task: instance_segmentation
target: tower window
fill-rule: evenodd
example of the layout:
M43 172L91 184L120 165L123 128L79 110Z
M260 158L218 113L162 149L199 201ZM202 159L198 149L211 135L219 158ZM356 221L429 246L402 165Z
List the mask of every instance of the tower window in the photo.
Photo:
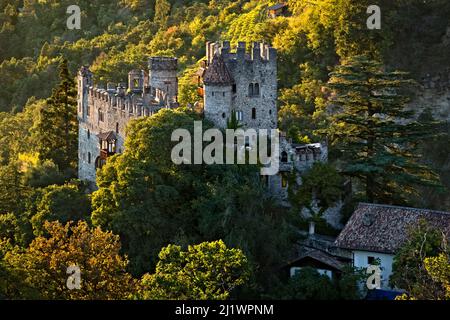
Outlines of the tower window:
M98 113L99 121L102 122L104 121L104 114L102 110L99 110Z
M238 121L242 121L243 119L243 112L241 111L236 111L236 118Z
M253 83L252 83L250 84L249 85L248 90L248 94L251 98L252 95L253 97L254 91Z
M90 131L88 128L87 133L87 138L90 139Z
M286 151L283 151L281 154L281 162L284 163L288 162L288 156Z
M233 84L232 88L232 92L235 93L237 92L237 88L236 84Z
M88 164L92 163L91 162L91 154L92 153L88 152Z
M269 115L273 114L272 113L272 110L269 110Z
M254 108L252 108L252 119L256 119L256 109Z
M260 90L259 85L260 84L256 83L254 85L254 96L259 96L260 94Z
M223 97L225 97L225 92L223 92Z
M212 96L214 96L214 90L212 93Z
M224 113L222 113L222 118L225 118L226 116L226 114Z
M116 133L119 133L119 123L116 123Z

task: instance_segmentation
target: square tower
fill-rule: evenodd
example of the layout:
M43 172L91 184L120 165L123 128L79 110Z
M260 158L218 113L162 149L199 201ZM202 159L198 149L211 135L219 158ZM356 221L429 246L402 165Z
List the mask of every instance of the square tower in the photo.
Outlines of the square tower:
M205 117L220 127L224 128L233 111L236 116L243 128L264 129L277 129L277 53L275 49L266 44L254 42L248 53L246 43L239 42L235 52L231 52L231 48L228 40L221 43L207 43L206 58L206 69L203 76L204 90L204 109Z

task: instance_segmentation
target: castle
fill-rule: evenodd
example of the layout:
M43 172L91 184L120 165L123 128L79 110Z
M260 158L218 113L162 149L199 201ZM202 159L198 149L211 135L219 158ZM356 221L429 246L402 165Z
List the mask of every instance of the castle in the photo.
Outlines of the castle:
M130 119L152 115L162 108L177 108L178 81L177 76L177 58L151 57L148 64L148 71L134 70L128 73L128 86L122 83L116 85L108 83L106 88L94 87L92 74L87 67L82 67L78 73L79 169L79 178L95 186L96 170L104 165L108 157L124 151L125 127ZM254 43L248 51L246 43L240 42L233 53L228 40L221 43L208 42L206 48L206 56L197 75L200 97L203 97L203 113L205 118L211 121L219 128L225 128L233 112L243 128L264 129L277 129L277 50L264 43ZM280 172L276 175L267 177L268 190L284 204L288 206L287 197L287 173L295 171L300 175L316 161L327 161L327 145L319 143L305 145L293 144L281 134L280 145Z

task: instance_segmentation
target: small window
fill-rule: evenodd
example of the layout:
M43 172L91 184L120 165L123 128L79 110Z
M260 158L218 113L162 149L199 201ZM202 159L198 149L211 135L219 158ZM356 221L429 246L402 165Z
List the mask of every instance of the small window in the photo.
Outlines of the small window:
M287 163L288 161L288 155L286 151L283 151L281 154L281 162L283 163Z
M116 123L116 133L119 133L119 123Z
M98 112L99 120L100 122L104 122L104 114L102 110L99 110Z
M90 108L89 104L87 104L86 111L87 116L89 117L90 115Z
M225 92L223 92L223 97L225 97Z
M226 114L224 113L222 113L222 118L225 118L226 116Z
M243 112L241 111L236 111L236 118L238 121L242 121L243 119Z
M371 256L369 256L368 255L367 260L368 265L374 265L376 261L375 257Z
M90 131L88 128L87 133L87 138L90 139Z
M250 97L253 96L254 92L254 88L252 83L250 84L249 85L248 90L248 94Z
M254 96L259 96L260 92L260 88L258 83L255 83L254 86Z
M88 164L92 163L91 162L91 154L92 153L88 152Z
M236 84L233 84L232 88L232 92L235 93L237 92L237 88Z
M215 92L213 90L212 95L213 97L215 93Z
M273 114L272 113L272 110L269 110L269 115Z
M252 108L252 119L256 119L256 109L254 108Z

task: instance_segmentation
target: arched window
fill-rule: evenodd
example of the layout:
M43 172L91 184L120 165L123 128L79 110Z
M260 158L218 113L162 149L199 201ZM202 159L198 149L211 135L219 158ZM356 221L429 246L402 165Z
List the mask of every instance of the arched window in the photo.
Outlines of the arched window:
M257 83L255 83L254 86L254 96L259 96L260 92L259 84Z
M252 119L256 119L256 108L252 108Z
M253 83L252 83L250 84L249 85L248 90L248 94L251 98L252 95L253 97L254 91Z
M284 163L288 162L288 155L286 151L283 151L281 154L281 162Z

